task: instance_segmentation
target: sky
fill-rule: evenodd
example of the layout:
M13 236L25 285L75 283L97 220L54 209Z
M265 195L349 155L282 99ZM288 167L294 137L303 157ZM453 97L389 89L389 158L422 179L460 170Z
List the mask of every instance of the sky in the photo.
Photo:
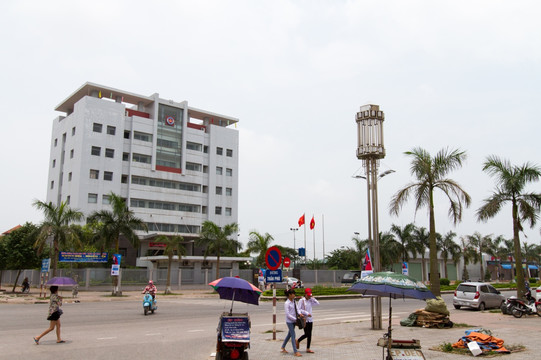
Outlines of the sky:
M380 163L380 171L395 170L378 181L380 231L410 223L429 228L426 208L415 212L411 199L398 216L389 216L388 205L393 194L413 180L405 152L419 146L433 155L443 148L466 150L468 157L463 167L449 174L472 196L472 205L464 211L462 222L454 226L447 216L448 203L440 194L436 199L436 230L443 234L453 230L458 238L477 232L512 238L511 206L506 205L494 219L479 224L474 213L495 188L495 180L481 170L486 157L494 154L518 166L528 162L539 165L541 50L541 3L534 1L310 1L139 1L18 1L0 3L0 31L3 39L0 60L1 135L0 228L2 232L26 221L39 223L43 216L31 206L34 199L45 200L53 118L63 114L53 110L58 104L87 81L143 95L158 93L163 98L189 102L190 106L238 118L239 144L239 211L240 241L246 244L250 230L272 234L275 245L294 247L293 231L301 214L316 220L315 232L301 227L295 234L295 247L303 246L306 238L307 258L319 257L343 246L353 246L352 237L367 238L366 183L351 176L364 174L362 162L356 158L357 141L355 116L361 105L376 104L385 112L384 133L386 156ZM523 240L539 245L541 222L532 229L526 226ZM527 191L540 191L539 182L528 187Z

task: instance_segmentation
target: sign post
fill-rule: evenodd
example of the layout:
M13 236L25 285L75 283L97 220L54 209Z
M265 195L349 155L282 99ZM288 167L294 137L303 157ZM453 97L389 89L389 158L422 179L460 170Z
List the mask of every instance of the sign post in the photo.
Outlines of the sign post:
M278 277L281 282L281 270L278 269L280 265L282 257L281 256L281 252L278 247L273 246L268 249L265 256L265 261L267 266L269 270L266 271L265 274L267 282L272 282L273 294L273 340L276 340L276 288L274 283L277 282ZM271 272L277 272L276 274L272 274Z

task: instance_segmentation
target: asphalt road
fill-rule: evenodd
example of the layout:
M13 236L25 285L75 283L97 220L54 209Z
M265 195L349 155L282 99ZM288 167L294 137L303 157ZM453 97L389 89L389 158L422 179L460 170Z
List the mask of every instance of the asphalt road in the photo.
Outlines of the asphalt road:
M50 333L43 338L37 347L31 337L38 335L48 327L49 323L46 319L48 304L19 304L0 305L0 314L2 321L0 332L0 358L13 359L131 359L212 359L216 344L216 329L219 316L222 312L229 311L231 301L214 299L170 299L158 297L159 308L155 314L143 315L142 302L138 301L67 303L63 306L64 314L61 319L62 325L62 336L66 343L57 345L54 333ZM319 325L356 321L370 321L370 307L368 299L321 300L321 306L314 309ZM259 307L235 302L233 312L249 312L252 324L252 332L264 333L272 330L272 302L260 302ZM424 307L424 302L416 300L393 300L393 317L403 319L416 309ZM277 302L278 330L284 328L283 302ZM388 299L383 299L382 303L385 327L388 310ZM451 312L458 311L452 308L452 295L443 295Z

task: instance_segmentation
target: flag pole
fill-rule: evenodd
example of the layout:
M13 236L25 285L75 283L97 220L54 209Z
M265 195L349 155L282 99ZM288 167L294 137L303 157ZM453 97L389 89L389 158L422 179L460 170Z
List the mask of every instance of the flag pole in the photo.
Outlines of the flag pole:
M304 263L306 267L306 259L307 261L306 254L306 224L304 224L304 253L305 254L304 257ZM303 215L304 217L304 214Z
M324 214L322 214L322 237L323 253L323 259L322 257L323 263L325 258L325 253L324 236Z
M314 254L313 255L314 265L315 267L316 259L316 254L315 237L315 226L314 224L313 233L313 250ZM314 213L312 219L313 222L314 217ZM311 223L312 225L312 222Z

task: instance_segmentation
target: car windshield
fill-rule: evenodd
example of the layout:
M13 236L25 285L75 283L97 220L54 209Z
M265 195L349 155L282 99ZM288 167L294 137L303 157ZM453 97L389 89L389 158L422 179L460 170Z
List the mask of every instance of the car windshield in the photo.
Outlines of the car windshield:
M347 273L345 274L344 274L343 278L346 279L352 279L354 275L351 273Z

